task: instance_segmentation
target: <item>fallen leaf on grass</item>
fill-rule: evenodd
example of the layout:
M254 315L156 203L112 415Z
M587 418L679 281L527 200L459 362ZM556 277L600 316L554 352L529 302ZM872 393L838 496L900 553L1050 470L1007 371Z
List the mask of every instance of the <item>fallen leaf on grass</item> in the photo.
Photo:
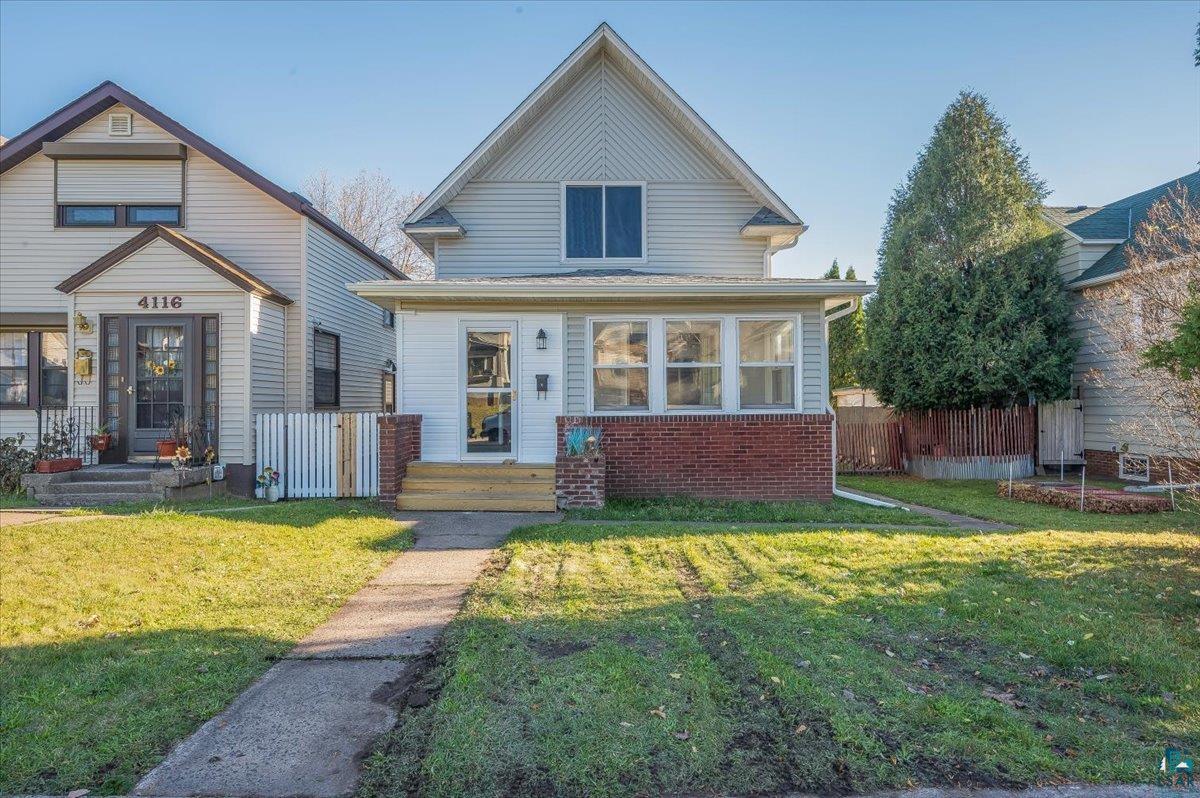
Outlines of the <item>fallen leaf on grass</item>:
M793 733L797 735L802 734L807 731L808 728L806 724L799 724L795 729Z
M691 735L686 729L680 732L676 732L672 735L677 739L682 740L688 740Z
M67 793L67 798L83 798L83 796L90 794L90 790L86 789L77 789L71 791Z
M664 719L667 717L665 710L665 706L660 706L656 708L649 710L649 714Z
M620 724L622 727L627 728L632 727L632 723L626 721L622 721Z
M1015 694L1011 692L998 692L988 688L985 688L982 693L987 697L1015 708L1025 708L1027 704L1017 699Z
M780 684L781 682L780 678L776 676L771 676L770 679L771 682L776 684Z
M1023 652L1018 652L1018 656L1022 659L1025 660L1032 659L1032 655L1027 654Z
M677 672L673 672L669 674L669 678L675 679L677 680L682 678L682 674Z

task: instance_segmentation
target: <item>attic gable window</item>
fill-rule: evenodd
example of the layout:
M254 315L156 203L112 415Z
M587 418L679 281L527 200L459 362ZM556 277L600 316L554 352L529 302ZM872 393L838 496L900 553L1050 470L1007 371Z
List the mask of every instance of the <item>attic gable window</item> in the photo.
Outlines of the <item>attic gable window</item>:
M643 260L645 253L645 209L643 184L563 184L563 260Z

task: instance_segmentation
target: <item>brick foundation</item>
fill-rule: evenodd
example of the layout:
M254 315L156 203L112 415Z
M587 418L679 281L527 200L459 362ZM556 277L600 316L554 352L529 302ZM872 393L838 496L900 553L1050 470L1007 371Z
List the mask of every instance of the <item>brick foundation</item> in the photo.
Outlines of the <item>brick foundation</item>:
M606 494L606 461L604 456L594 457L573 456L559 454L556 459L556 492L558 507L562 509L603 507Z
M1170 462L1172 476L1176 484L1200 483L1200 460L1150 455L1151 483L1168 483L1167 463ZM1119 479L1119 452L1103 450L1088 449L1084 452L1088 477Z
M392 414L378 416L379 444L379 501L389 505L394 505L396 497L400 492L402 481L406 475L408 464L420 459L421 447L421 424L422 416L418 414Z
M601 445L605 460L605 489L607 496L646 497L685 495L707 498L760 500L831 500L833 485L832 448L832 415L788 413L784 414L718 415L559 416L557 420L558 455L564 456L564 431L576 425L598 426L603 430Z

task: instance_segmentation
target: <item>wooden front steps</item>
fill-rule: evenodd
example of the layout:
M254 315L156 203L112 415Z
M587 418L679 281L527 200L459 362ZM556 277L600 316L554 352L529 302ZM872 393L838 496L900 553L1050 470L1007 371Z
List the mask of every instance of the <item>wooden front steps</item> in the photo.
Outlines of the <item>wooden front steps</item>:
M409 464L395 506L401 510L551 512L556 509L554 465L524 464L441 463L418 461Z

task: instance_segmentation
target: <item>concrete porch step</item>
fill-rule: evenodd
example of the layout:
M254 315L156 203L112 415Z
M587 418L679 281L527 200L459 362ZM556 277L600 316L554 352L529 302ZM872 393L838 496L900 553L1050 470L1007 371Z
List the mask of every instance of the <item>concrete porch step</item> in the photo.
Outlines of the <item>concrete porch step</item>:
M37 500L40 505L54 507L86 507L131 502L143 502L162 497L156 494L137 492L79 493L39 493Z
M99 467L91 467L71 472L65 482L79 483L90 482L149 482L152 469L144 468L112 467L103 466Z
M452 477L440 478L418 477L406 477L402 482L402 492L435 493L517 494L534 496L543 495L553 495L555 488L554 481L540 478L533 479L519 476L503 476L499 477L486 476L473 478L460 478Z
M396 508L402 510L461 511L529 512L554 512L556 508L556 499L552 491L543 495L533 495L513 493L443 492L402 492L396 499Z
M499 479L523 479L547 481L553 485L556 467L552 464L525 464L469 463L416 461L407 465L407 476L413 477L441 479L468 478L473 480L478 478Z
M71 481L50 483L39 490L39 497L46 495L75 494L109 494L113 493L154 494L161 498L161 490L152 485L147 478L145 481L118 480L110 481Z

